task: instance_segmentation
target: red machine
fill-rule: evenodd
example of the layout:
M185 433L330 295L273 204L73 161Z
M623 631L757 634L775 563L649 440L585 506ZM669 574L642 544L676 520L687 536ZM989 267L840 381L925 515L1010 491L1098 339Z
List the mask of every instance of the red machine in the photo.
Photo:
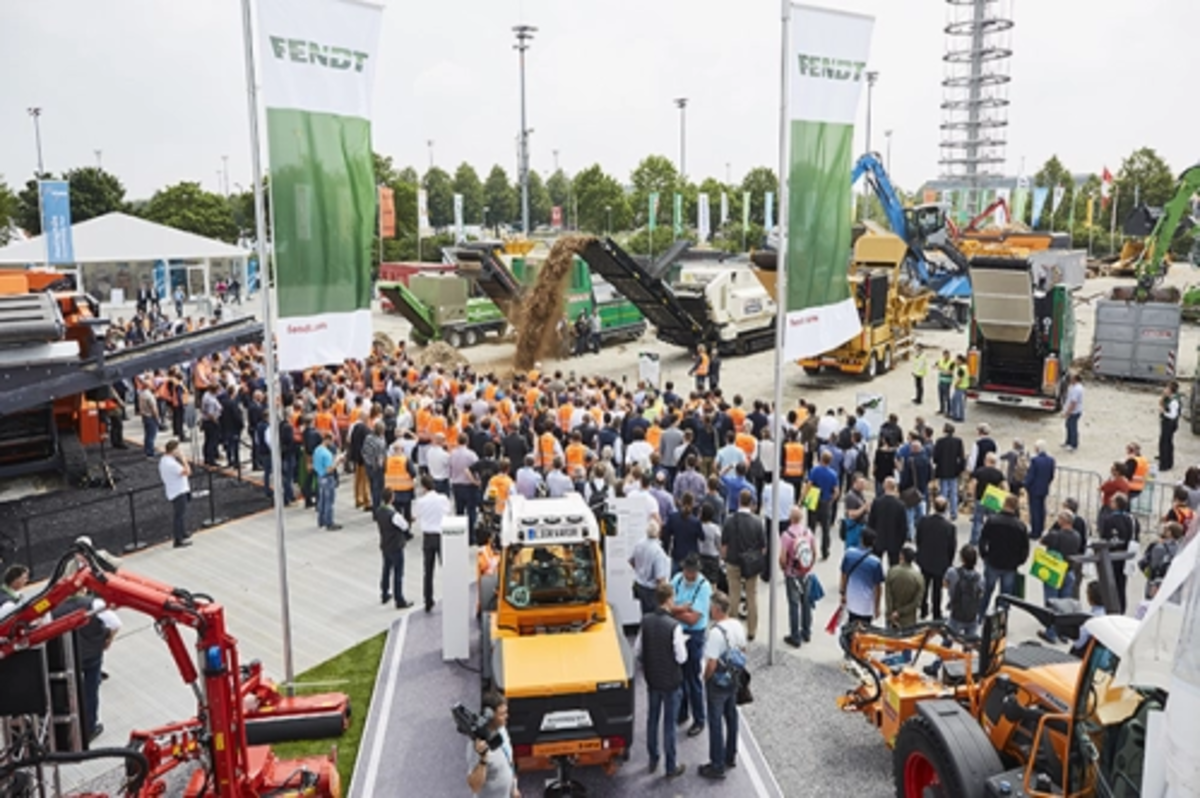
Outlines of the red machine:
M153 617L185 684L192 688L198 699L197 717L151 730L132 732L128 749L113 749L111 755L126 759L129 778L123 795L150 798L166 795L166 774L185 764L200 763L187 782L185 797L247 798L270 795L336 798L342 794L335 754L280 761L265 743L336 736L345 730L350 712L348 696L339 693L286 698L262 675L259 663L240 664L235 639L226 631L223 608L209 597L117 570L88 546L77 545L60 561L47 587L0 622L0 661L85 626L92 616L83 609L49 620L47 614L84 589L105 600L111 608L128 608ZM35 752L17 761L0 761L0 775L7 776L21 769L37 769L42 763L83 761L105 755L103 750L74 754ZM196 630L196 658L191 657L179 627ZM68 574L72 562L80 567Z

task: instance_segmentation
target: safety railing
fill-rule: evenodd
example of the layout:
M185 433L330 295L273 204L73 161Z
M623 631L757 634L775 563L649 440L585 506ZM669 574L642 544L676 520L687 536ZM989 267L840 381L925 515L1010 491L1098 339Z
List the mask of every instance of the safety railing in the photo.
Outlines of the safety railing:
M1067 499L1072 499L1078 503L1078 512L1087 522L1091 533L1095 534L1101 504L1100 489L1103 480L1098 472L1057 465L1046 504L1047 516L1047 528L1054 524L1056 515Z

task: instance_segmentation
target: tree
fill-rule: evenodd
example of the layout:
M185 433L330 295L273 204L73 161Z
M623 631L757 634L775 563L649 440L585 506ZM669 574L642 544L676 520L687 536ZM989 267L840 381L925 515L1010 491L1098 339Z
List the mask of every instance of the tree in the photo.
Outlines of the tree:
M765 224L765 194L771 191L775 196L775 201L773 207L774 222L778 223L779 219L778 211L779 207L778 182L775 170L767 167L756 167L746 174L741 185L741 192L750 192L750 219L752 223L761 225Z
M10 241L10 231L15 222L18 203L17 197L0 176L0 246L5 245Z
M630 175L633 188L632 202L636 218L645 222L649 215L649 195L654 192L658 193L656 220L657 225L670 225L672 220L673 206L673 195L680 187L677 169L671 160L662 155L651 155L642 160Z
M415 168L408 166L399 171L398 176L398 180L414 187L418 186L420 182L419 176Z
M509 181L506 171L500 165L495 165L491 170L484 184L484 202L489 209L487 216L489 225L512 224L519 216L519 196Z
M549 224L550 220L551 206L550 196L547 188L537 171L530 170L528 181L530 220L531 230L540 225ZM517 191L519 196L520 188L518 184Z
M391 156L384 156L374 152L372 154L373 158L374 172L376 185L389 185L397 180L398 175Z
M97 167L88 166L68 171L61 177L70 183L70 203L72 223L82 222L112 212L126 210L124 186L117 177ZM41 223L37 183L37 179L28 181L18 196L17 224L33 236L41 233ZM41 179L51 180L55 177L47 172Z
M453 223L453 188L451 179L445 171L438 167L434 167L426 172L422 184L427 193L428 208L430 224L435 228L447 227Z
M144 217L151 221L207 237L232 243L236 241L239 232L231 204L226 198L218 194L206 191L196 182L186 181L161 189L154 194L144 209Z
M233 194L229 199L235 223L239 230L239 237L255 242L257 237L254 194L253 190L247 190ZM271 226L269 176L263 176L264 219L268 240L271 236ZM138 211L138 215L145 216L145 202Z
M453 192L463 196L463 211L464 223L474 223L482 220L482 210L484 203L484 196L483 185L476 171L470 164L463 162L456 170L453 182Z
M627 240L625 247L629 252L639 255L651 255L650 236L647 227L642 227ZM653 236L653 243L652 252L657 257L664 253L676 239L672 229L669 225L656 227ZM680 238L695 242L695 236L686 230Z
M1133 209L1135 196L1140 203L1155 207L1162 207L1175 193L1176 179L1167 163L1151 147L1142 147L1125 159L1116 176L1113 189L1117 203L1116 214L1117 225L1120 226Z
M596 234L627 229L632 225L632 213L624 189L616 179L604 173L599 164L594 164L574 177L573 190L578 206L578 224L581 230ZM609 221L611 209L611 228Z
M1034 187L1045 187L1051 191L1042 215L1041 227L1056 230L1064 230L1069 223L1071 206L1075 198L1075 186L1073 177L1068 169L1060 162L1056 154L1048 159L1034 176L1033 183ZM1051 214L1054 188L1062 186L1065 190L1064 198L1056 212Z
M555 206L566 207L570 198L570 193L572 189L571 182L560 167L547 179L546 186L549 197L550 205Z

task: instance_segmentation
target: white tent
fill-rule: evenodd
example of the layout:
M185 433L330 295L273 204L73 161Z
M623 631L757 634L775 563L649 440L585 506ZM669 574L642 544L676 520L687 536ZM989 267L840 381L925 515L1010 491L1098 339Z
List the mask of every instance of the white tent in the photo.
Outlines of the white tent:
M236 278L246 286L246 261L252 252L239 247L121 213L116 212L71 225L77 284L99 298L116 302L133 295L142 282L153 285L156 263L167 270L165 295L169 295L176 284L182 286L190 297L209 294L214 275L226 279ZM22 267L40 265L45 262L45 244L42 236L0 247L0 267Z

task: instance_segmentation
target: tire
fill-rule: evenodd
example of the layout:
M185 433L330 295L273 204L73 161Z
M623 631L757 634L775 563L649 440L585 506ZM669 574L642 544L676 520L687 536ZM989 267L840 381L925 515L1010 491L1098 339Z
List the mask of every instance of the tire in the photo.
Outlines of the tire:
M891 348L885 348L884 359L880 369L880 374L887 374L893 367L893 352Z
M455 349L460 349L463 345L463 334L458 330L452 330L446 335L445 340L448 345Z
M818 376L821 372L821 367L819 366L814 367L806 366L802 368L806 375L813 376Z
M60 431L58 440L60 454L62 461L62 472L68 484L72 486L81 486L88 477L88 460L87 453L75 431Z
M872 352L867 367L863 375L868 379L874 379L880 373L878 357Z
M478 333L474 329L470 329L464 332L464 345L468 347L474 346L478 343L479 339Z
M958 711L947 714L926 713L922 706L921 713L909 718L900 728L893 751L893 772L897 798L986 798L985 781L1003 770L1003 765L978 723L953 701L940 700L927 702Z

